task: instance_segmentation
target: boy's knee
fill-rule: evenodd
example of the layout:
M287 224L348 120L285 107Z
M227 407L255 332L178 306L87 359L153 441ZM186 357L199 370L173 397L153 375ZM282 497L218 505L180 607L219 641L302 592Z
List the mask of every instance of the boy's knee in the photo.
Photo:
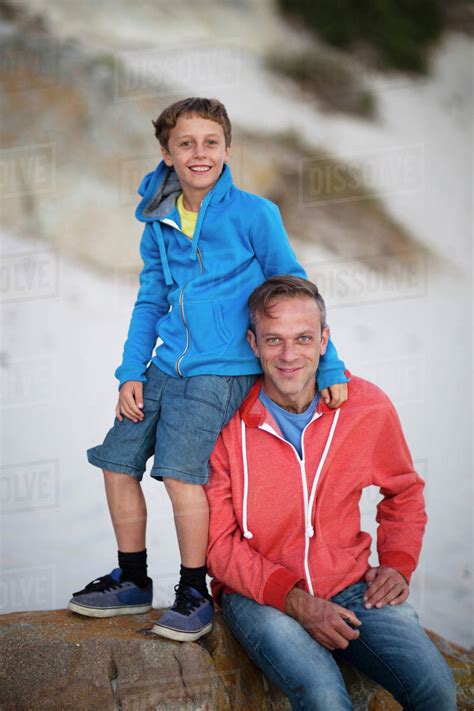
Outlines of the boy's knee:
M194 493L198 494L197 490L203 488L199 485L198 485L172 478L168 477L163 477L163 481L165 485L167 491L171 498L173 498L173 496L190 495Z

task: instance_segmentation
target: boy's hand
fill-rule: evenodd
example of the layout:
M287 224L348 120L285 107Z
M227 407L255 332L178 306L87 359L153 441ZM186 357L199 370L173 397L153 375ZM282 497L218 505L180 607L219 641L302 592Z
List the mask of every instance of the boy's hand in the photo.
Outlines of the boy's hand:
M328 388L321 389L321 396L323 400L329 408L338 409L348 398L348 390L347 383L340 383L332 385Z
M123 414L132 421L137 422L142 420L144 416L142 409L143 407L143 383L139 381L126 381L121 387L119 393L119 399L116 408L116 416L119 421L123 421Z

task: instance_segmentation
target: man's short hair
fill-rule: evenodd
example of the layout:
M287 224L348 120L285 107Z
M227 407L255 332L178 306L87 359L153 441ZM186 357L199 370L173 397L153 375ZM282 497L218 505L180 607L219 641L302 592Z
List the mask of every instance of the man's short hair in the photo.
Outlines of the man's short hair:
M257 315L262 313L271 317L270 309L270 305L272 301L278 298L306 298L313 299L317 304L320 316L321 329L327 328L326 319L326 308L324 300L315 284L308 280L303 278L290 275L278 275L270 278L263 283L253 291L248 300L248 305L250 316L250 327L255 335L255 320Z
M230 146L232 137L231 124L225 107L221 102L216 99L212 99L195 97L190 97L174 103L164 109L158 117L156 121L152 121L155 128L155 135L163 148L168 151L168 144L171 130L175 127L178 120L181 116L188 115L193 115L214 121L223 127L226 147Z

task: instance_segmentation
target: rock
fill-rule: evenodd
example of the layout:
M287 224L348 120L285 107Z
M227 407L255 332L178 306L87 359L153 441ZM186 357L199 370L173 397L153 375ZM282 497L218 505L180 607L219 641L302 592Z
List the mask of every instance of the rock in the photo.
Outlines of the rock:
M20 711L34 708L55 710L99 709L103 711L144 711L151 709L162 711L258 711L290 709L290 704L280 690L268 682L243 651L228 629L218 612L213 633L196 643L178 643L165 640L151 634L150 629L158 614L100 619L84 618L65 610L44 612L25 612L0 616L0 636L2 653L0 659L0 709ZM429 632L452 669L458 684L458 707L461 711L473 708L474 699L472 691L473 659L465 650ZM388 693L351 668L342 665L342 670L356 710L387 711L400 708Z

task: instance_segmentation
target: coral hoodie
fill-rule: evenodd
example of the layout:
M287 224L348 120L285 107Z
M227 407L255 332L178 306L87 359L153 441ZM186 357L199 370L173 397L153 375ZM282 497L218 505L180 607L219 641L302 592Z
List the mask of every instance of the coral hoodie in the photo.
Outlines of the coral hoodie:
M380 564L396 568L408 581L417 564L426 522L423 495L424 483L415 471L397 414L388 397L374 384L354 376L349 384L349 399L338 411L329 410L321 400L303 434L303 456L300 460L295 448L283 438L274 420L258 398L262 380L256 383L239 410L221 434L211 459L211 477L206 489L211 509L208 560L214 597L219 601L220 591L235 592L284 611L287 594L295 585L326 600L365 576L368 566L372 536L361 530L359 504L363 488L372 485L379 486L383 497L377 508L378 533L377 546Z

